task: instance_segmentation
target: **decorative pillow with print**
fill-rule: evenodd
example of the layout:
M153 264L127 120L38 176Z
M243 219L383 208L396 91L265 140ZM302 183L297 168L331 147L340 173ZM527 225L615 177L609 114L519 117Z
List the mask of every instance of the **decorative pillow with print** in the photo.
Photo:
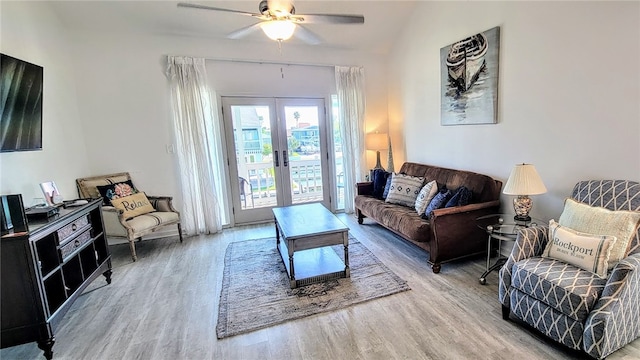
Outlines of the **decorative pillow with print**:
M615 236L587 234L576 231L570 228L559 225L554 220L550 220L549 225L549 240L542 255L544 257L560 260L596 274L601 278L606 278L607 274L608 264L613 246L617 240Z
M414 207L416 199L424 183L424 177L416 177L404 174L393 174L388 196L386 197L385 201L389 203L397 204L409 207Z
M560 225L570 228L583 233L615 236L617 240L611 251L611 255L609 261L609 270L611 270L620 260L626 256L632 238L635 237L640 221L640 212L635 211L619 210L614 211L601 207L592 206L567 197L563 211L558 221Z
M386 200L387 197L391 186L392 178L393 173L389 173L388 177L387 178L383 193L382 198Z
M431 215L435 209L443 208L444 206L453 195L451 191L444 188L444 192L442 191L436 194L427 207L423 216L423 218L428 219Z
M131 180L127 180L127 181L106 185L96 187L100 194L103 198L104 205L111 205L111 200L122 197L129 196L139 192L134 186Z
M435 180L432 180L422 187L422 188L416 199L415 208L416 212L420 215L424 214L426 208L438 191L438 186Z
M155 210L146 196L144 192L140 192L135 194L127 196L120 197L112 199L111 202L114 207L122 212L125 219L129 219L137 216L155 211Z

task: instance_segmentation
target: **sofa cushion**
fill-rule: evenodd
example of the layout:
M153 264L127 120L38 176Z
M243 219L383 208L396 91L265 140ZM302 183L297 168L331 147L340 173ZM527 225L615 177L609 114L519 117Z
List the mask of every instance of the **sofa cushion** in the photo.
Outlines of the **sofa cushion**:
M178 223L180 219L178 213L174 212L153 212L142 215L137 216L131 219L126 221L129 226L133 229L135 234L142 234L146 233L160 225L165 224Z
M388 176L389 177L390 173L385 171L384 169L375 169L373 172L373 180L372 178L373 186L373 196L377 198L384 199L383 195L387 181Z
M436 180L438 184L446 186L449 189L457 189L463 185L473 192L473 201L476 203L498 200L500 198L502 183L493 179L489 176L468 171L458 170L439 167L424 164L409 162L405 162L402 166L399 172L414 176L421 176L431 180Z
M614 236L596 235L581 233L567 227L560 226L554 220L550 220L549 225L549 239L543 252L542 256L565 261L582 269L590 271L604 279L607 275L607 270L610 252L612 247L617 240Z
M579 268L563 261L541 257L531 257L514 264L512 268L512 286L522 292L534 298L577 321L583 322L594 307L597 300L601 295L607 280L599 277L593 273ZM517 303L511 306L518 307Z
M430 241L431 233L429 221L423 219L417 215L414 209L395 204L388 203L383 200L377 199L371 196L363 195L355 196L355 206L366 215L374 219L387 228L392 229L417 242L426 242Z
M393 173L392 176L391 187L390 185L389 193L385 200L385 201L393 204L397 204L414 208L416 199L423 185L424 181L424 177L416 177L404 174Z
M640 220L640 212L623 210L614 211L601 207L593 207L570 198L565 199L565 206L561 215L558 221L559 225L565 226L580 232L599 235L608 235L615 236L617 240L612 249L609 261L609 269L613 269L617 262L626 256L630 242L635 235L637 231Z
M428 219L435 209L443 208L447 201L451 198L452 194L450 190L445 190L444 192L440 192L436 194L427 207L423 216Z
M469 189L464 186L462 186L456 190L453 195L444 207L449 208L447 207L463 206L469 204L471 201L472 193Z
M415 209L418 215L424 214L426 208L438 191L438 187L436 181L432 180L423 186L421 190L416 199L415 205Z

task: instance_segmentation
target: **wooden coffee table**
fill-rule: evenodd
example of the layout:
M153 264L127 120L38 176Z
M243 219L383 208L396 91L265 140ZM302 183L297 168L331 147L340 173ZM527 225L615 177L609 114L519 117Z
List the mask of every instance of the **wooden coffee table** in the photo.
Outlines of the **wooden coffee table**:
M348 254L348 228L333 214L322 205L318 203L288 206L273 209L276 231L276 245L289 276L291 288L334 279L350 277L350 272ZM344 263L330 246L340 244L344 245Z

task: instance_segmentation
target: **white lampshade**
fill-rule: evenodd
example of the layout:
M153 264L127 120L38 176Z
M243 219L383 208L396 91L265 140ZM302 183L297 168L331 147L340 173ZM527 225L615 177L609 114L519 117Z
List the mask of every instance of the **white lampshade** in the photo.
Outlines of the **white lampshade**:
M383 150L387 150L389 142L387 133L375 133L370 133L366 135L365 141L365 145L367 150L377 150L375 151Z
M517 164L512 171L503 190L503 193L509 195L534 195L546 193L547 190L534 166L531 164L526 164Z
M288 40L293 35L296 26L293 22L285 20L273 20L261 23L261 27L263 31L269 38L273 40L280 41Z

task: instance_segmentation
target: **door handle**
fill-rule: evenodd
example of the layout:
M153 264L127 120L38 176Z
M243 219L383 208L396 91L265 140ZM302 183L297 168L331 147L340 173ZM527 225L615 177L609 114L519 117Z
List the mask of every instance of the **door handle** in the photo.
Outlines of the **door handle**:
M283 152L282 150L283 156L283 166L286 167L288 166L288 155L286 150L284 150Z
M279 167L279 160L278 151L274 151L274 155L275 167Z

